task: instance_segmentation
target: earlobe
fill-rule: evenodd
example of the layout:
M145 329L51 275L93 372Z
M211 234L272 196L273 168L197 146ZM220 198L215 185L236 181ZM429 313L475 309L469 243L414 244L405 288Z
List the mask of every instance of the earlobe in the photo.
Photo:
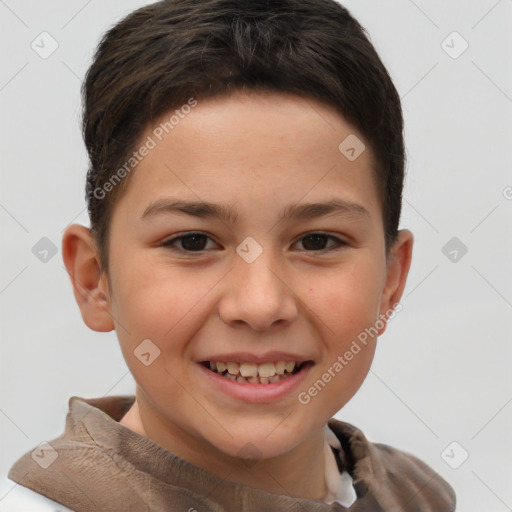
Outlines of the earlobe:
M89 229L76 223L67 227L62 238L62 252L64 263L72 284L74 295L79 307L84 321L88 327L95 331L102 332L108 332L114 329L106 275L101 273L98 257L94 241Z
M383 324L378 333L379 337L385 330L387 325L387 319L401 299L405 286L412 258L413 236L409 230L400 230L396 241L390 251L387 263L387 274L385 286L382 293L380 308L380 320L379 325Z

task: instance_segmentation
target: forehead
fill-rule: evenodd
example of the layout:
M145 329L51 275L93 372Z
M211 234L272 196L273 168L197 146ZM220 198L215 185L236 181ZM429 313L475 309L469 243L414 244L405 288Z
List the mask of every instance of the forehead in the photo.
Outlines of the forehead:
M231 203L251 201L254 208L261 201L275 205L281 214L284 205L306 199L310 202L340 193L345 201L355 203L365 202L367 209L376 208L378 201L374 177L372 152L362 136L332 107L313 99L291 94L267 92L240 91L228 96L197 100L195 106L184 108L176 107L162 116L143 132L136 147L151 146L132 173L126 192L119 202L137 203L139 218L146 211L151 200L162 199L168 193L183 199ZM359 153L356 159L347 158L345 143L348 139ZM260 215L266 214L260 208Z

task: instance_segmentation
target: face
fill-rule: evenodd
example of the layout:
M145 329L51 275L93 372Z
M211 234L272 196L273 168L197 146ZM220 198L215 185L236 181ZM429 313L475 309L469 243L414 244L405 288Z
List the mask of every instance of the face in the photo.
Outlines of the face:
M155 142L129 177L128 186L114 208L110 226L109 303L123 354L137 383L140 414L147 434L163 441L165 437L212 447L229 456L240 456L251 442L263 459L288 452L316 432L354 395L369 371L377 339L369 337L357 353L353 344L364 330L374 327L387 304L385 292L387 266L381 208L374 179L373 158L369 145L355 160L347 158L337 147L350 135L365 139L332 108L321 103L287 94L238 92L228 98L201 100L162 137L158 125L170 117L170 113L142 133L141 146L151 138Z

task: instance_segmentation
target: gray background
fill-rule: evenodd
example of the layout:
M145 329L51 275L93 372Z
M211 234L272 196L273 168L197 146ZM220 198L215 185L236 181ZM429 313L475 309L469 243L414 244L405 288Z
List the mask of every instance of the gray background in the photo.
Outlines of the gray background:
M511 130L512 96L511 51L512 1L351 0L344 3L365 26L391 74L402 97L406 124L406 140L409 160L402 224L416 234L413 262L399 313L379 342L374 365L360 392L336 417L361 427L370 440L386 443L418 455L450 482L457 492L459 512L512 510L512 386L511 363L512 253L510 239L512 219ZM0 0L0 43L3 49L0 73L1 149L0 219L2 232L0 270L1 342L0 351L0 478L21 454L62 433L69 396L89 397L134 393L134 383L122 357L115 333L94 333L82 322L61 257L60 244L63 229L73 221L89 226L83 197L86 157L79 129L79 87L101 33L128 12L148 2L131 0L55 0L49 3L33 0ZM44 60L30 46L44 30L59 44L57 50ZM31 250L45 236L54 244L57 252L44 263ZM460 56L466 40L470 47ZM443 249L452 236L458 239Z

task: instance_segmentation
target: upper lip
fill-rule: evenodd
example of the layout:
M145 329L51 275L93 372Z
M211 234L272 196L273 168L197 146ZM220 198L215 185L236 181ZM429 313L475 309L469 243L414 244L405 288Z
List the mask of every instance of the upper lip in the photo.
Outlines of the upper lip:
M303 355L294 354L287 352L274 351L261 354L253 354L246 352L227 353L208 356L200 359L199 362L234 362L260 364L282 361L289 362L287 361L304 362L312 360L311 358Z

